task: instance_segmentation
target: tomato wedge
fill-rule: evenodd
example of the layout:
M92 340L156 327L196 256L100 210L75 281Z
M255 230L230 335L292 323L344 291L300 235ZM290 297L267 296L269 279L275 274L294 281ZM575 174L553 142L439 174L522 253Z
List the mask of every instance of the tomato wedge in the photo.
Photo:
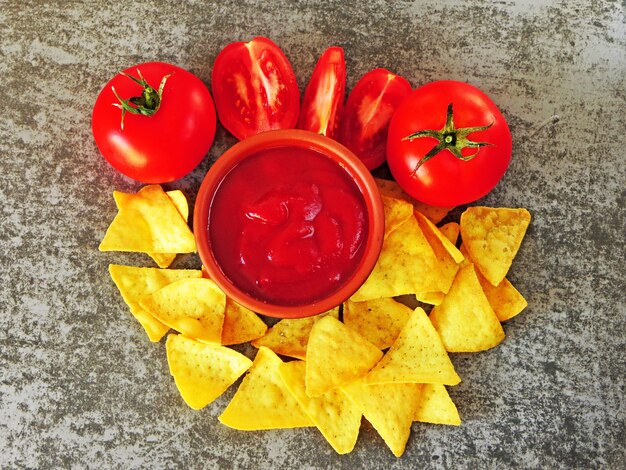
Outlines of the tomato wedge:
M280 48L272 41L263 37L257 37L249 42L237 42L227 45L218 55L215 60L212 73L212 89L219 119L223 126L240 140L265 131L295 127L298 121L300 94L295 75L287 58Z
M395 110L406 96L412 91L411 85L406 79L383 68L378 68L367 73L359 80L349 95L341 121L338 140L355 153L364 163L369 171L381 165L386 160L386 147L388 127Z
M298 125L300 129L309 130L333 138L336 134L345 94L346 68L343 49L339 47L329 47L320 57L314 69L310 80L305 91Z

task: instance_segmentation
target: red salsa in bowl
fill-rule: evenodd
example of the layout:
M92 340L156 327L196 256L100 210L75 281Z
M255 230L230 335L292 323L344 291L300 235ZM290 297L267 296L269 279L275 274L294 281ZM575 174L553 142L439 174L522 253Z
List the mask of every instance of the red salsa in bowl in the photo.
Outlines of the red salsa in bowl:
M201 258L211 278L233 299L259 313L283 318L308 316L333 308L354 293L373 269L382 244L384 219L380 197L370 173L349 150L332 140L307 131L282 130L263 133L238 143L219 158L210 170L200 189L194 215L194 228Z

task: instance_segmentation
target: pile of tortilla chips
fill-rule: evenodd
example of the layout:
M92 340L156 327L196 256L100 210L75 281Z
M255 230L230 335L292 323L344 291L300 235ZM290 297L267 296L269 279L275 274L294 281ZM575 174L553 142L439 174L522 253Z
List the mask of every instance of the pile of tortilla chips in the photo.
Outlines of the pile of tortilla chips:
M531 219L526 209L470 207L461 215L460 224L452 222L436 227L451 208L428 207L410 198L392 181L377 180L384 201L386 232L382 251L372 274L353 296L342 305L314 317L280 320L269 329L258 315L231 300L200 270L165 269L178 253L195 252L193 237L186 223L189 210L182 192L165 192L158 186L146 186L136 194L113 193L119 210L99 248L104 251L141 251L149 254L161 268L110 265L110 273L123 298L152 341L159 341L171 329L179 333L167 336L166 349L170 371L186 404L198 410L215 400L247 371L232 399L218 419L227 426L245 431L315 426L338 454L353 451L363 416L368 420L396 457L403 455L413 422L460 425L460 416L446 389L461 381L449 356L449 352L477 352L496 347L505 337L501 322L514 317L526 307L526 301L506 277ZM259 349L253 361L228 346L247 342ZM415 296L418 306L413 310L397 300L397 296ZM463 243L457 249L459 232Z

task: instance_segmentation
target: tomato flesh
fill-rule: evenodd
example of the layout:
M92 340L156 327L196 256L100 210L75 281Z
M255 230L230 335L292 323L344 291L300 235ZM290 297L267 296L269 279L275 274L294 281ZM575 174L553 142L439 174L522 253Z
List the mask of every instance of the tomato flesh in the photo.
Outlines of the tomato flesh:
M343 50L339 47L329 47L320 57L314 69L310 80L305 91L298 124L298 128L310 131L334 138L336 133L344 101L346 77L346 67Z
M412 89L410 83L402 77L392 73L385 69L380 68L371 71L364 75L357 83L349 95L341 121L339 136L339 140L351 150L363 161L367 168L371 170L381 165L386 160L386 148L388 127L395 110L404 98L409 95Z
M212 88L219 120L225 128L240 140L264 131L295 127L298 118L300 95L294 72L286 56L275 43L265 37L257 37L248 42L237 42L227 45L217 56L213 67L212 78Z
M493 189L504 174L510 162L512 147L511 135L505 119L491 99L477 88L466 83L453 81L436 81L417 88L403 101L394 114L389 129L387 150L389 167L395 179L406 192L420 201L435 206L454 206L472 202L484 196ZM450 150L444 149L422 163L423 159L438 143L437 139L429 136L407 139L414 133L427 130L442 130L446 123L446 111L452 104L454 127L460 131L467 128L484 127L467 136L474 143L489 144L478 147L467 146L459 150L463 157L475 156L466 161L455 156ZM457 137L449 136L452 143Z
M96 143L102 155L113 167L130 178L146 183L167 183L182 177L194 169L207 153L214 139L216 123L215 109L209 91L199 78L187 71L174 65L158 62L150 62L127 68L124 73L137 77L140 72L151 87L158 88L164 76L171 74L165 83L159 109L151 116L125 113L123 129L121 123L122 111L114 104L119 104L112 87L123 100L142 95L142 87L131 79L119 74L109 81L97 97L92 114L92 129Z

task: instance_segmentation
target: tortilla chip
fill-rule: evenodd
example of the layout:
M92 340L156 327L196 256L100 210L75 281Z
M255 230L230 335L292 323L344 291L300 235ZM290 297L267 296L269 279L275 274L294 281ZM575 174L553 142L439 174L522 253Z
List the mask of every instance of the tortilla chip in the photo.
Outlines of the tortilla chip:
M189 209L186 197L180 190L174 190L172 191L167 191L166 193L170 199L185 222L188 222ZM147 253L157 264L160 268L167 268L173 261L177 255L177 253Z
M428 241L439 263L438 268L443 280L441 292L446 293L448 292L459 268L458 262L462 261L464 257L456 247L449 242L439 231L437 227L424 216L416 211L415 216L425 237Z
M413 216L413 206L409 203L400 199L396 199L391 197L382 196L384 211L385 228L384 237L385 238L399 226L408 219Z
M463 254L459 250L440 230L440 229L426 217L418 211L415 211L415 215L424 234L433 247L441 247L453 258L456 263L460 263L464 258ZM437 253L436 249L434 253Z
M189 213L189 208L186 196L184 194L181 190L173 190L165 192L170 199L183 219L183 220L188 221Z
M526 308L528 304L526 300L514 286L510 282L506 277L498 286L494 286L478 271L476 271L480 283L489 302L500 322L508 320L514 317Z
M366 377L365 382L370 384L375 383L436 383L452 385L458 384L461 380L455 370L442 341L422 307L417 307L411 314L395 342L382 359Z
M349 300L344 303L343 316L343 320L344 324L358 333L380 349L386 349L391 346L399 334L412 312L410 308L398 302L391 298L383 298L360 302L353 302Z
M457 426L461 424L461 420L457 409L449 395L444 385L438 384L423 384L420 400L414 414L414 421L438 424L453 425Z
M441 221L453 207L441 207L431 206L418 201L409 195L399 186L397 182L389 180L374 178L377 185L382 196L386 196L403 200L413 205L415 209L419 211L435 224Z
M191 338L211 343L220 344L225 310L225 295L213 281L202 278L197 279L185 279L168 285L140 300L140 305L163 323Z
M116 195L116 199L124 202L108 229L99 247L100 251L123 251L153 253L187 253L196 251L195 241L192 233L172 202L159 185L149 185L143 187L138 193L124 196Z
M226 302L224 320L221 341L221 345L231 345L245 343L261 337L266 333L267 326L257 314L227 297Z
M439 230L455 247L457 243L460 231L460 227L458 223L454 222L450 222L440 227L439 226Z
M376 430L396 457L400 457L404 452L409 437L415 411L418 404L421 392L422 384L414 384L396 383L367 385L361 379L341 388L347 396L357 405L363 414Z
M284 319L278 322L267 331L265 335L251 342L252 346L259 348L265 346L278 354L304 360L306 357L307 346L311 329L316 322L328 315L332 316L337 319L339 312L339 306L329 311L312 317L293 319Z
M252 365L231 401L219 418L220 422L229 427L240 430L259 430L313 426L312 422L285 384L279 373L282 362L272 351L261 346Z
M439 262L433 250L423 233L415 217L411 217L390 234L384 242L380 256L370 276L350 299L356 302L387 297L393 297L420 292L435 292L442 291L445 286L445 281L439 270Z
M461 268L450 290L440 305L434 307L430 314L430 319L438 332L447 351L452 352L476 352L486 350L494 347L504 340L505 335L501 325L487 298L484 293L472 264L469 264Z
M333 317L327 316L315 323L311 331L306 356L306 394L311 397L318 397L336 387L350 382L366 374L381 358L383 354L377 347Z
M495 286L499 285L505 277L518 251L531 219L530 213L525 209L496 208L480 207L470 207L461 215L460 224L462 241L476 266L490 283Z
M415 296L418 301L427 304L434 305L438 305L442 302L445 295L443 292L429 292L425 293L416 293Z
M459 248L459 251L464 255L464 259L460 264L461 268L465 266L470 264L474 264L464 244L462 243ZM476 270L476 271L478 275L478 270Z
M127 266L111 264L109 268L110 275L134 317L138 320L149 336L150 341L157 342L165 335L169 328L140 306L138 301L145 297L173 282L188 278L201 278L201 270L173 270Z
M479 270L475 270L479 281L488 300L496 315L501 322L512 318L525 309L528 305L526 300L510 282L506 277L498 286L494 286L483 276ZM461 250L469 258L464 245L461 245Z
M147 253L156 263L160 268L165 268L169 267L176 257L178 255L175 253Z
M253 364L248 358L230 348L204 344L180 335L172 334L167 337L166 346L167 358L171 374L175 380L176 385L184 400L190 407L197 410L202 408L216 399L246 371Z
M309 417L325 438L337 453L344 454L351 452L355 445L358 437L362 415L359 408L339 389L330 390L318 398L312 398L306 395L305 387L306 365L303 361L293 361L281 364L280 369L280 374L288 388Z

